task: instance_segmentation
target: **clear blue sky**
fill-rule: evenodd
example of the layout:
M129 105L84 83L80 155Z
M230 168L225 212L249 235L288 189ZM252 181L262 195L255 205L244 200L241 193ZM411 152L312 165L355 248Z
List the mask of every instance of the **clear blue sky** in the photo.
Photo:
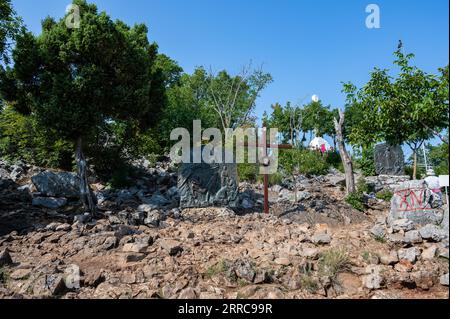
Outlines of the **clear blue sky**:
M344 0L340 1L324 0L131 0L93 0L101 11L105 11L115 19L120 19L129 24L144 22L149 28L149 39L159 44L160 50L178 62L186 72L192 72L196 66L211 66L214 70L226 69L234 73L251 60L256 64L264 63L265 70L272 74L274 81L262 94L257 103L256 113L259 117L275 102L284 103L288 101L295 103L306 102L315 93L326 103L338 108L344 105L344 97L341 91L341 81L351 81L359 86L366 82L373 67L390 68L399 38L403 41L405 50L416 54L415 64L429 72L436 72L437 68L448 64L449 48L449 0ZM58 17L63 15L69 0L12 0L16 10L33 32L40 33L40 21L47 15ZM365 7L372 2L378 4L381 11L381 29L368 29L365 25L366 16Z

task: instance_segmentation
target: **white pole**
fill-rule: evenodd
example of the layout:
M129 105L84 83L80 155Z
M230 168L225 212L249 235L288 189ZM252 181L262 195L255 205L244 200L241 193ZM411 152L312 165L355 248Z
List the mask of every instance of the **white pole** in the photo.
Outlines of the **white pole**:
M428 169L428 167L426 153L425 143L422 144L422 145L424 160L425 167L425 171L429 170Z

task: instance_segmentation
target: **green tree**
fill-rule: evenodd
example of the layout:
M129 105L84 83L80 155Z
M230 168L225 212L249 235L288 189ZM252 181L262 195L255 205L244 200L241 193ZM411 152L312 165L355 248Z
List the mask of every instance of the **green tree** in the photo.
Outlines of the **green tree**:
M334 141L335 134L333 122L333 118L337 115L337 111L331 111L329 106L323 106L322 101L314 102L314 101L304 106L303 111L303 120L302 129L306 132L310 131L310 140L311 140L313 132L315 136L323 136L327 135L332 137Z
M254 123L255 119L252 115L255 105L256 100L260 94L273 80L271 75L263 71L261 68L253 70L250 65L243 68L239 75L231 76L227 71L223 70L216 75L211 72L207 75L208 83L208 89L207 93L208 99L208 105L216 114L220 122L220 126L225 131L226 128L235 128Z
M347 135L352 144L370 148L377 142L384 141L396 145L407 144L413 152L414 158L414 170L413 177L416 178L417 151L421 146L423 142L433 136L434 132L439 132L448 126L448 98L444 98L445 86L445 76L439 77L429 74L410 64L413 54L404 54L400 49L395 52L396 59L394 63L401 70L396 77L389 76L389 70L375 68L368 83L358 90L352 83L345 83L343 90L347 95L347 105L359 109L356 113L359 120L352 125L351 130ZM442 119L447 118L447 123Z
M54 131L63 138L76 144L76 160L81 182L80 193L85 207L94 212L95 208L86 176L86 162L83 151L84 142L92 140L112 123L121 123L126 126L127 135L134 135L137 129L143 130L155 124L159 110L165 103L165 79L161 69L157 65L157 45L149 43L147 36L147 27L141 24L130 27L120 21L112 21L106 13L98 13L96 6L81 0L75 0L74 4L79 5L81 18L79 28L68 28L65 23L65 17L58 21L47 17L42 24L42 32L38 37L26 31L18 37L16 47L13 52L14 67L2 72L0 84L3 96L20 112L34 115L42 130Z
M10 0L0 0L0 62L4 62L7 65L10 61L9 53L18 34L22 27L22 20L17 15L13 8Z

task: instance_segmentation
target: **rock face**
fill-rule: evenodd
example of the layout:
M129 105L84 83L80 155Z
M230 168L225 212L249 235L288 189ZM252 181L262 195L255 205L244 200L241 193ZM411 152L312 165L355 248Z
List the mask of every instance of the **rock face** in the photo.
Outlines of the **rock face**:
M180 208L195 208L217 206L237 207L239 200L238 193L237 172L237 168L236 164L213 164L201 163L197 164L182 164L179 171L178 178L178 187L180 194Z
M375 167L377 175L404 175L404 155L402 150L400 146L394 146L386 144L380 144L375 146L374 156L375 162Z
M33 183L38 191L45 196L56 197L79 198L79 181L78 177L74 174L67 172L61 172L57 173L49 171L45 171L36 175L31 178Z
M423 180L414 180L403 183L395 189L394 195L391 200L391 209L388 218L388 223L391 224L400 219L406 219L412 221L413 223L422 225L431 224L439 225L443 219L443 210L438 208L433 208L432 201L432 191L428 189Z
M60 208L66 205L67 201L68 200L64 198L44 197L37 197L32 200L32 202L33 206L37 206L51 209L55 209Z
M405 182L410 180L409 176L398 175L400 176L392 175L379 175L377 176L373 176L365 177L366 183L372 188L375 193L377 193L383 190L387 190L392 191L401 184Z

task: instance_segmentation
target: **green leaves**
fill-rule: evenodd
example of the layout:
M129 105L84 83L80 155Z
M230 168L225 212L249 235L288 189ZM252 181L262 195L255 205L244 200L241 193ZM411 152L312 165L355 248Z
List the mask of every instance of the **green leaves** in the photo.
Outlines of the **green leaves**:
M419 145L421 141L431 138L434 131L440 131L448 127L448 94L448 68L440 70L443 75L439 78L434 75L428 74L409 63L414 54L404 54L400 51L393 53L396 57L394 64L400 67L400 72L395 78L389 75L389 70L383 70L375 68L368 83L358 90L352 83L343 83L343 91L347 96L347 103L346 110L355 114L359 121L353 121L352 125L347 128L348 138L352 144L365 147L381 141L386 141L392 144L400 144Z
M95 6L89 5L84 1L73 1L80 6L81 19L80 28L74 29L67 29L64 18L56 22L50 18L44 19L42 32L38 37L26 32L18 38L16 47L13 53L14 68L8 71L6 76L9 80L8 85L0 84L6 98L23 110L30 109L43 127L55 129L64 138L73 140L80 136L88 137L98 129L106 125L106 121L123 120L136 120L146 126L155 123L159 110L165 105L165 87L167 74L162 73L163 66L157 66L155 46L147 41L147 29L143 24L131 28L119 21L113 22L105 12L98 14Z

